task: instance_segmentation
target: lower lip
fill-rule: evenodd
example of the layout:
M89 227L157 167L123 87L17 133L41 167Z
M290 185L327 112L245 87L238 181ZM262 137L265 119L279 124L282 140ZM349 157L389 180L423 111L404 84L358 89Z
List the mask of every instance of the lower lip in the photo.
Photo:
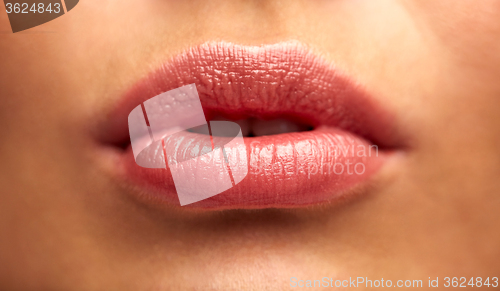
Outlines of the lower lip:
M357 186L370 179L381 167L389 156L388 152L382 151L362 138L343 130L327 127L319 127L312 131L289 133L267 136L245 138L249 168L247 176L239 183L230 189L210 198L185 206L191 208L224 209L244 208L249 209L279 207L298 207L330 201L344 195ZM140 167L136 164L130 147L123 153L122 166L124 178L145 190L147 196L162 203L173 205L180 205L169 168L165 169L149 169Z

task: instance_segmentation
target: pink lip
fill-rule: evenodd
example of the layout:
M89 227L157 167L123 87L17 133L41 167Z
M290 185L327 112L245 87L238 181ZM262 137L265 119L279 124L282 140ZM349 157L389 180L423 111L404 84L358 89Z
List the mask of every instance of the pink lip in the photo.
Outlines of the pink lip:
M127 120L128 113L140 103L163 92L192 83L196 84L207 120L220 116L230 119L256 118L263 119L285 118L308 124L314 127L313 131L298 132L266 136L244 138L249 166L248 175L239 184L220 194L184 207L219 209L245 208L296 207L320 203L348 194L350 190L370 179L381 167L391 154L392 150L400 145L400 139L395 133L392 115L379 106L376 101L331 65L313 54L305 47L294 41L257 47L237 45L226 43L208 43L192 48L177 56L139 82L131 89L111 115L111 121L104 127L107 138L113 141L123 140L128 137ZM180 205L169 169L146 169L136 165L130 146L120 154L120 164L117 171L123 182L136 186L142 195L146 194L160 203Z

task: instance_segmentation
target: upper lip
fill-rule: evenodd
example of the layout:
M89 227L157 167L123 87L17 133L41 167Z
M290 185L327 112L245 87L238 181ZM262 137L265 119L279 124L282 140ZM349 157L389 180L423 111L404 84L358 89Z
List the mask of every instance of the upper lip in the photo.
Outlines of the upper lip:
M260 46L246 46L220 42L211 42L196 46L175 57L135 84L114 109L103 131L108 141L116 142L128 138L127 115L136 106L142 102L163 92L185 85L195 83L208 121L215 116L223 116L228 119L239 119L251 117L262 119L285 118L308 124L315 128L329 127L351 134L368 143L372 143L386 149L392 149L403 145L403 140L395 129L394 116L379 104L376 99L335 67L314 54L305 46L296 41Z

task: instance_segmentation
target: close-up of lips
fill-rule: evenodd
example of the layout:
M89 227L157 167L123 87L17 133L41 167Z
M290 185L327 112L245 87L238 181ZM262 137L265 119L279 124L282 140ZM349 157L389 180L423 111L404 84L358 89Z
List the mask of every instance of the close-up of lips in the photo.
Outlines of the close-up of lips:
M500 113L500 23L496 20L500 7L496 0L475 1L377 1L172 1L41 1L5 2L5 12L0 12L0 136L0 187L0 290L295 290L407 288L414 289L498 289L500 246Z
M204 200L190 206L206 208L260 208L302 206L335 200L343 193L351 192L362 185L391 157L404 145L402 137L396 131L391 114L383 109L372 96L365 92L352 80L310 52L300 43L292 42L259 47L243 46L226 43L210 43L189 49L143 79L131 90L110 117L102 135L108 139L113 137L109 143L124 149L119 158L123 162L124 181L136 181L151 190L142 191L173 205L179 204L169 169L160 170L137 167L126 141L130 141L127 123L127 116L132 107L160 93L188 84L196 84L205 116L209 119L220 119L237 121L241 126L247 153L246 160L251 166L249 175L237 186L209 199ZM194 169L189 169L194 181L205 179ZM181 150L189 152L200 144L192 142ZM153 148L149 152L162 154L164 150ZM194 168L203 168L201 164L194 164Z

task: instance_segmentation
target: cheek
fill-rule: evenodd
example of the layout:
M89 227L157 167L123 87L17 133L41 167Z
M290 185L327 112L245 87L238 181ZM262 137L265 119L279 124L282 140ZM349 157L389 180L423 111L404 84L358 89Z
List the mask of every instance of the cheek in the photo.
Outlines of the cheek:
M500 48L500 21L498 21L500 14L500 1L492 0L479 1L469 0L460 1L444 0L436 1L413 1L406 4L415 16L415 21L419 24L422 29L427 29L433 35L451 52L453 56L467 62L484 65L494 63L498 65L500 62Z

